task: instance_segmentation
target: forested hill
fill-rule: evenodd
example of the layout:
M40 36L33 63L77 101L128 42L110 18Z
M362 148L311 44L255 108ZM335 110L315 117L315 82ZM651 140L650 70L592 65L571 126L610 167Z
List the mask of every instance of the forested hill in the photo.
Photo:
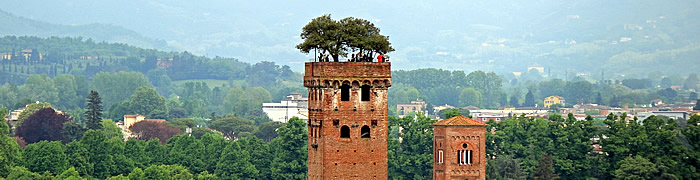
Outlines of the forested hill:
M82 37L91 38L97 41L102 41L120 43L125 43L140 47L148 48L169 49L165 41L148 38L134 31L118 26L105 24L95 23L79 25L63 25L50 23L17 16L5 11L0 10L0 32L0 36L13 35L20 35L44 37L58 36L62 37L66 36L71 37Z
M55 37L45 38L21 36L22 37L6 36L0 39L0 54L13 54L13 58L0 60L2 67L0 83L7 83L22 84L26 76L33 74L47 74L52 77L61 74L85 75L88 79L100 72L136 71L145 73L159 67L167 69L169 78L173 80L204 79L233 80L247 78L248 74L263 73L271 69L280 73L267 73L271 76L277 76L283 74L287 76L295 76L288 66L279 66L269 62L269 67L262 68L230 58L223 58L219 57L211 58L197 56L187 52L166 52L153 49L145 49L119 43L96 42L92 39L64 37ZM35 56L28 59L20 55L23 50L32 50L41 57ZM265 78L265 75L257 75L256 78ZM268 83L275 83L274 79Z

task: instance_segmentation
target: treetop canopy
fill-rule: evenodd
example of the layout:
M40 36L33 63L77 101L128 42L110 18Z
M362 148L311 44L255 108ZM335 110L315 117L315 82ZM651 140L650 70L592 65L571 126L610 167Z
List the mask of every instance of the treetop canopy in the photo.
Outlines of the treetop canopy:
M374 24L367 20L351 17L347 17L338 21L331 19L331 15L327 14L314 19L302 28L301 37L304 41L295 47L304 53L308 53L312 50L316 49L320 50L322 54L328 53L336 62L340 56L347 56L347 50L353 51L357 50L362 53L372 55L375 53L384 54L395 50L391 45L387 36L379 34L380 30Z

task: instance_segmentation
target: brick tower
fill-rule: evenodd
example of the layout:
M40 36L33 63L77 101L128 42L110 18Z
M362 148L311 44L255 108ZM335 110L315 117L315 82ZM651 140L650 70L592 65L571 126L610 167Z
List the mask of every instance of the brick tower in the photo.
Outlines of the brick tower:
M451 118L439 121L433 124L434 130L434 135L433 139L434 143L434 152L433 179L437 180L460 179L485 179L486 156L485 147L486 125L482 123L463 116L457 116Z
M355 62L305 62L304 86L308 88L309 93L308 148L308 179L388 179L387 149L388 127L388 111L387 96L388 88L391 84L391 63Z

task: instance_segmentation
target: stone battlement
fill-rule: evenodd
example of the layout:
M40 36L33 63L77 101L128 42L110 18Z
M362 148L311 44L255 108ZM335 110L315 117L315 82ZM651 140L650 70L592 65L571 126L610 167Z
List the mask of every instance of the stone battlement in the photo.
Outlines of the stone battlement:
M380 63L372 62L306 62L305 64L304 87L336 87L339 85L347 83L355 85L372 85L378 87L389 87L391 84L391 63L389 62Z

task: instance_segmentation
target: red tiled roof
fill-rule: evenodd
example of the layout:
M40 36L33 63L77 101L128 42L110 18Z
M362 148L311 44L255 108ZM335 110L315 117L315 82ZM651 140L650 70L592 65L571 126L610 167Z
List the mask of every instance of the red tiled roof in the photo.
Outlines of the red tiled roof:
M125 118L133 118L139 116L137 115L124 115Z
M167 120L163 119L144 119L144 121L151 121L160 122L164 122Z
M439 122L433 123L434 126L438 125L443 126L486 126L484 123L470 119L471 118L466 117L459 115L461 116L456 116L448 119L437 121Z

